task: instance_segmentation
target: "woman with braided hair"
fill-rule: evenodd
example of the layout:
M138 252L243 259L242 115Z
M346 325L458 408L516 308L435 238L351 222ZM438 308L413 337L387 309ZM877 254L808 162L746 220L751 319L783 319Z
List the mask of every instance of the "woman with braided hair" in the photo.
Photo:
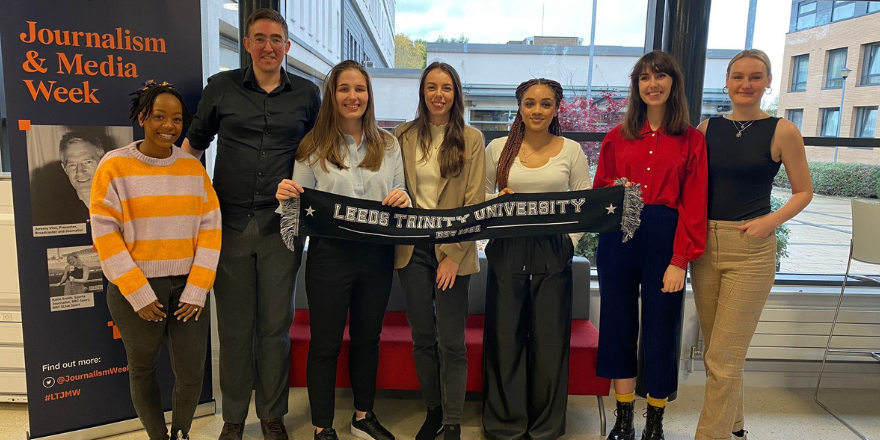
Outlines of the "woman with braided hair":
M556 234L533 237L517 237L491 240L486 249L488 264L484 341L484 382L483 425L486 436L491 439L554 439L564 434L567 399L572 303L572 259L575 245L583 234ZM516 88L518 111L508 136L493 140L486 149L486 181L487 199L517 192L532 193L590 189L590 178L587 160L578 143L562 137L557 113L564 93L558 82L542 78L525 81Z
M106 297L109 311L121 335L127 355L132 402L150 440L187 440L202 389L209 334L210 316L208 294L214 283L221 244L221 216L219 202L208 175L199 161L174 145L191 119L180 94L171 84L151 80L132 94L130 119L144 129L144 139L105 154L94 174L90 200L90 212L93 242L108 282ZM161 346L166 343L175 380L172 393L173 409L170 438L167 430L156 370Z

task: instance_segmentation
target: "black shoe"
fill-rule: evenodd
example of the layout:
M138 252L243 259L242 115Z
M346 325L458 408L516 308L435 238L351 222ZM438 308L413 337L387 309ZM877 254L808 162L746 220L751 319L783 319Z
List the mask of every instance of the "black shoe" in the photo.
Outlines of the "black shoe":
M261 419L261 428L263 436L265 440L288 440L288 436L282 418L276 418L263 421Z
M240 424L225 422L218 440L241 440L243 432L244 424L242 423Z
M744 429L739 430L741 431L734 432L732 433L733 437L733 439L738 440L747 440L748 436L747 438L748 431Z
M461 440L461 429L460 424L449 424L445 426L445 430L443 440Z
M623 402L617 401L617 408L615 411L616 421L614 426L607 438L607 440L635 440L635 432L633 424L634 414L634 402Z
M428 408L425 421L419 431L415 436L415 440L434 440L444 431L443 419L442 406L438 406L434 408Z
M339 440L335 430L332 428L324 428L320 433L314 432L314 440Z
M188 433L183 433L182 430L175 430L172 428L173 436L171 440L190 440Z
M664 440L663 426L662 425L665 408L659 407L655 407L649 404L647 407L646 420L646 424L641 437L642 440Z
M371 411L366 414L364 419L360 420L356 420L356 413L352 415L351 430L351 434L356 437L368 440L395 440L395 437L386 429L380 424L374 413Z

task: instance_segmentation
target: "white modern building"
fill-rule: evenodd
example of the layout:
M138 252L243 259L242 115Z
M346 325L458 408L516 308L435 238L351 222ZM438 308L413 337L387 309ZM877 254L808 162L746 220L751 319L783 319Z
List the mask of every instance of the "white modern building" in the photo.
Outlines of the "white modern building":
M502 44L427 43L427 62L440 61L450 64L457 70L461 78L467 109L465 117L470 124L483 130L505 130L516 114L515 87L529 78L544 77L559 81L565 90L565 97L586 96L588 86L589 46L580 46L577 38L530 37L525 40ZM376 97L377 117L386 128L414 118L418 100L418 81L422 70L400 69L371 69ZM631 68L644 53L643 47L595 46L591 93L595 100L603 90L614 90L621 99L627 97ZM723 91L727 62L739 51L711 49L708 51L704 80L703 117L716 116L729 111L729 99ZM537 44L546 42L563 44Z

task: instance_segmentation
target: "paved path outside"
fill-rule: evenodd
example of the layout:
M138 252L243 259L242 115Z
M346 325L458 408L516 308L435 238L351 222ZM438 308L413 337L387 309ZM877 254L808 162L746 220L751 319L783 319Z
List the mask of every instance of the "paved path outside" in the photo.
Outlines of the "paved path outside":
M812 202L806 209L787 223L791 231L788 249L789 257L782 260L780 273L829 274L845 274L852 228L851 219L851 203L849 198L814 195ZM872 265L854 261L851 270L852 274L880 274L880 265ZM791 194L787 191L774 189L773 194L786 199Z

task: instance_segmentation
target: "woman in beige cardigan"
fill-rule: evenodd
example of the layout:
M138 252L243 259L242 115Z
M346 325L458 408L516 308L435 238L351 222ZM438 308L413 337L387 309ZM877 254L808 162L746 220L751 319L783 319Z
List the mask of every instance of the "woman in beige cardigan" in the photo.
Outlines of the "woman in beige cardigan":
M475 242L396 247L395 264L405 293L407 317L411 327L414 346L413 355L427 411L426 420L416 436L416 440L433 440L444 432L444 439L459 439L467 376L467 364L465 344L465 325L468 315L468 290L470 275L480 271ZM415 208L432 209L450 209L484 202L485 157L482 133L464 123L464 106L460 78L449 64L434 62L421 75L418 111L415 120L396 129L404 161L407 187Z

